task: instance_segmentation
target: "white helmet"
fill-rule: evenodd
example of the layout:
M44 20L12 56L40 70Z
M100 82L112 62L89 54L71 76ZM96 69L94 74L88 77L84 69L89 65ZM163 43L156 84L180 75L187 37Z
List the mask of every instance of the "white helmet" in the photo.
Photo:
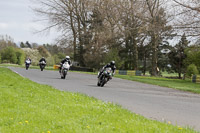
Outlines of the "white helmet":
M67 57L65 58L69 60L71 58L69 56L65 56Z

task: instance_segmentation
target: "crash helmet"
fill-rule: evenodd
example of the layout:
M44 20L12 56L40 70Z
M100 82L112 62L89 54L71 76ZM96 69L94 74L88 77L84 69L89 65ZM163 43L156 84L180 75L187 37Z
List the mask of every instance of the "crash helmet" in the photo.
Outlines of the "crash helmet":
M66 59L69 60L71 58L68 56L66 56Z
M115 61L111 61L110 64L112 66L116 65L115 64Z

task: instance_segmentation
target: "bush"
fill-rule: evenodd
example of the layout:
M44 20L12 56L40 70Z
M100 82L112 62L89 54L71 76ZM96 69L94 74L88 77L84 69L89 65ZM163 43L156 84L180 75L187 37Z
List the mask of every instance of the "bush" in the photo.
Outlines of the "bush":
M186 75L191 77L193 73L194 76L195 75L199 73L197 68L196 65L192 64L187 67L187 71Z
M17 59L17 63L18 65L22 65L23 64L25 59L25 55L24 51L23 51L19 49L17 49L16 52Z
M53 66L55 62L54 63L54 59L51 55L50 57L46 58L47 64L47 66Z
M15 48L11 47L9 47L5 48L5 49L1 51L1 56L2 62L6 61L8 63L12 63L16 64L17 62L17 58Z
M59 64L61 60L59 59L58 55L55 55L53 56L55 64Z

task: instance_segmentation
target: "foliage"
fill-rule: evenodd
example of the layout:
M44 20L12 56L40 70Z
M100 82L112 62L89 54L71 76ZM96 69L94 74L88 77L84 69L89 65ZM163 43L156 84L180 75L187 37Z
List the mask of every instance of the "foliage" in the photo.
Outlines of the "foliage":
M49 86L45 85L41 85L31 81L16 74L5 68L0 68L0 86L1 90L0 97L0 103L1 107L0 114L0 132L6 133L15 132L49 132L47 133L54 132L58 133L71 132L80 132L78 133L86 132L84 133L91 132L99 133L106 132L136 132L141 133L146 132L150 133L161 132L169 132L184 133L188 132L192 133L196 131L188 128L184 128L165 123L158 122L153 120L149 120L137 114L131 113L130 111L126 110L119 106L108 102L107 103L97 99L91 98L81 94L75 93L66 92L57 90Z
M185 52L187 56L185 60L184 61L185 65L188 66L191 64L194 64L197 68L199 72L200 70L200 45L192 45L186 49Z
M57 54L53 55L53 56L55 63L56 64L60 64L61 60L63 60L65 58L65 54L64 54L60 52Z
M47 65L49 66L53 66L55 64L54 59L52 56L50 56L46 58Z
M121 66L125 63L124 62L121 58L120 60L119 53L118 54L119 51L115 48L114 48L110 50L105 57L105 61L104 59L105 63L109 63L110 61L114 60L116 64L116 68L119 69L123 67Z
M172 68L172 70L173 70L179 74L179 78L181 78L181 74L184 73L185 73L186 69L186 66L184 64L184 59L186 59L186 55L184 51L188 46L189 42L186 37L184 33L181 38L181 39L178 44L176 44L174 48L172 48L168 55L170 60L170 64Z
M25 48L26 47L24 43L22 42L21 41L20 46L21 48Z
M16 47L16 45L13 40L13 38L10 38L12 37L5 35L7 36L1 36L0 34L0 51L5 48L8 47Z
M39 52L41 56L46 58L51 56L47 49L45 47L41 46L40 45L37 49Z
M24 51L20 49L16 49L17 63L18 65L22 65L23 64L25 59L25 55Z
M28 48L32 48L31 44L27 41L26 40L25 46Z
M197 75L199 72L197 68L194 64L190 64L187 68L187 70L186 74L191 77L193 75Z
M40 61L41 56L38 50L37 49L23 48L22 49L24 52L27 59L29 57L32 61L32 65L38 65L39 59Z
M16 64L17 62L17 58L15 48L11 47L8 47L4 49L1 51L1 58L3 63L12 63Z

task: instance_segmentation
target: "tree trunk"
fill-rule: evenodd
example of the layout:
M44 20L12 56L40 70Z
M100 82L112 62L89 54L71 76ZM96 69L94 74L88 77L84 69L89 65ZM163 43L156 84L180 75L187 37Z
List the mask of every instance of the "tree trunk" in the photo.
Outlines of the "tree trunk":
M134 46L134 52L133 50L134 54L134 70L137 70L138 68L138 53L137 44L133 36L132 38L132 42Z
M153 38L152 45L152 71L151 75L153 76L157 76L157 51L158 41L157 37L153 36L155 37L151 37Z
M77 61L76 55L77 56L76 52L77 48L75 47L77 47L76 42L77 37L76 34L76 30L75 30L73 21L72 10L70 13L70 22L72 30L73 36L73 42L74 52L73 50L74 54L74 61Z

